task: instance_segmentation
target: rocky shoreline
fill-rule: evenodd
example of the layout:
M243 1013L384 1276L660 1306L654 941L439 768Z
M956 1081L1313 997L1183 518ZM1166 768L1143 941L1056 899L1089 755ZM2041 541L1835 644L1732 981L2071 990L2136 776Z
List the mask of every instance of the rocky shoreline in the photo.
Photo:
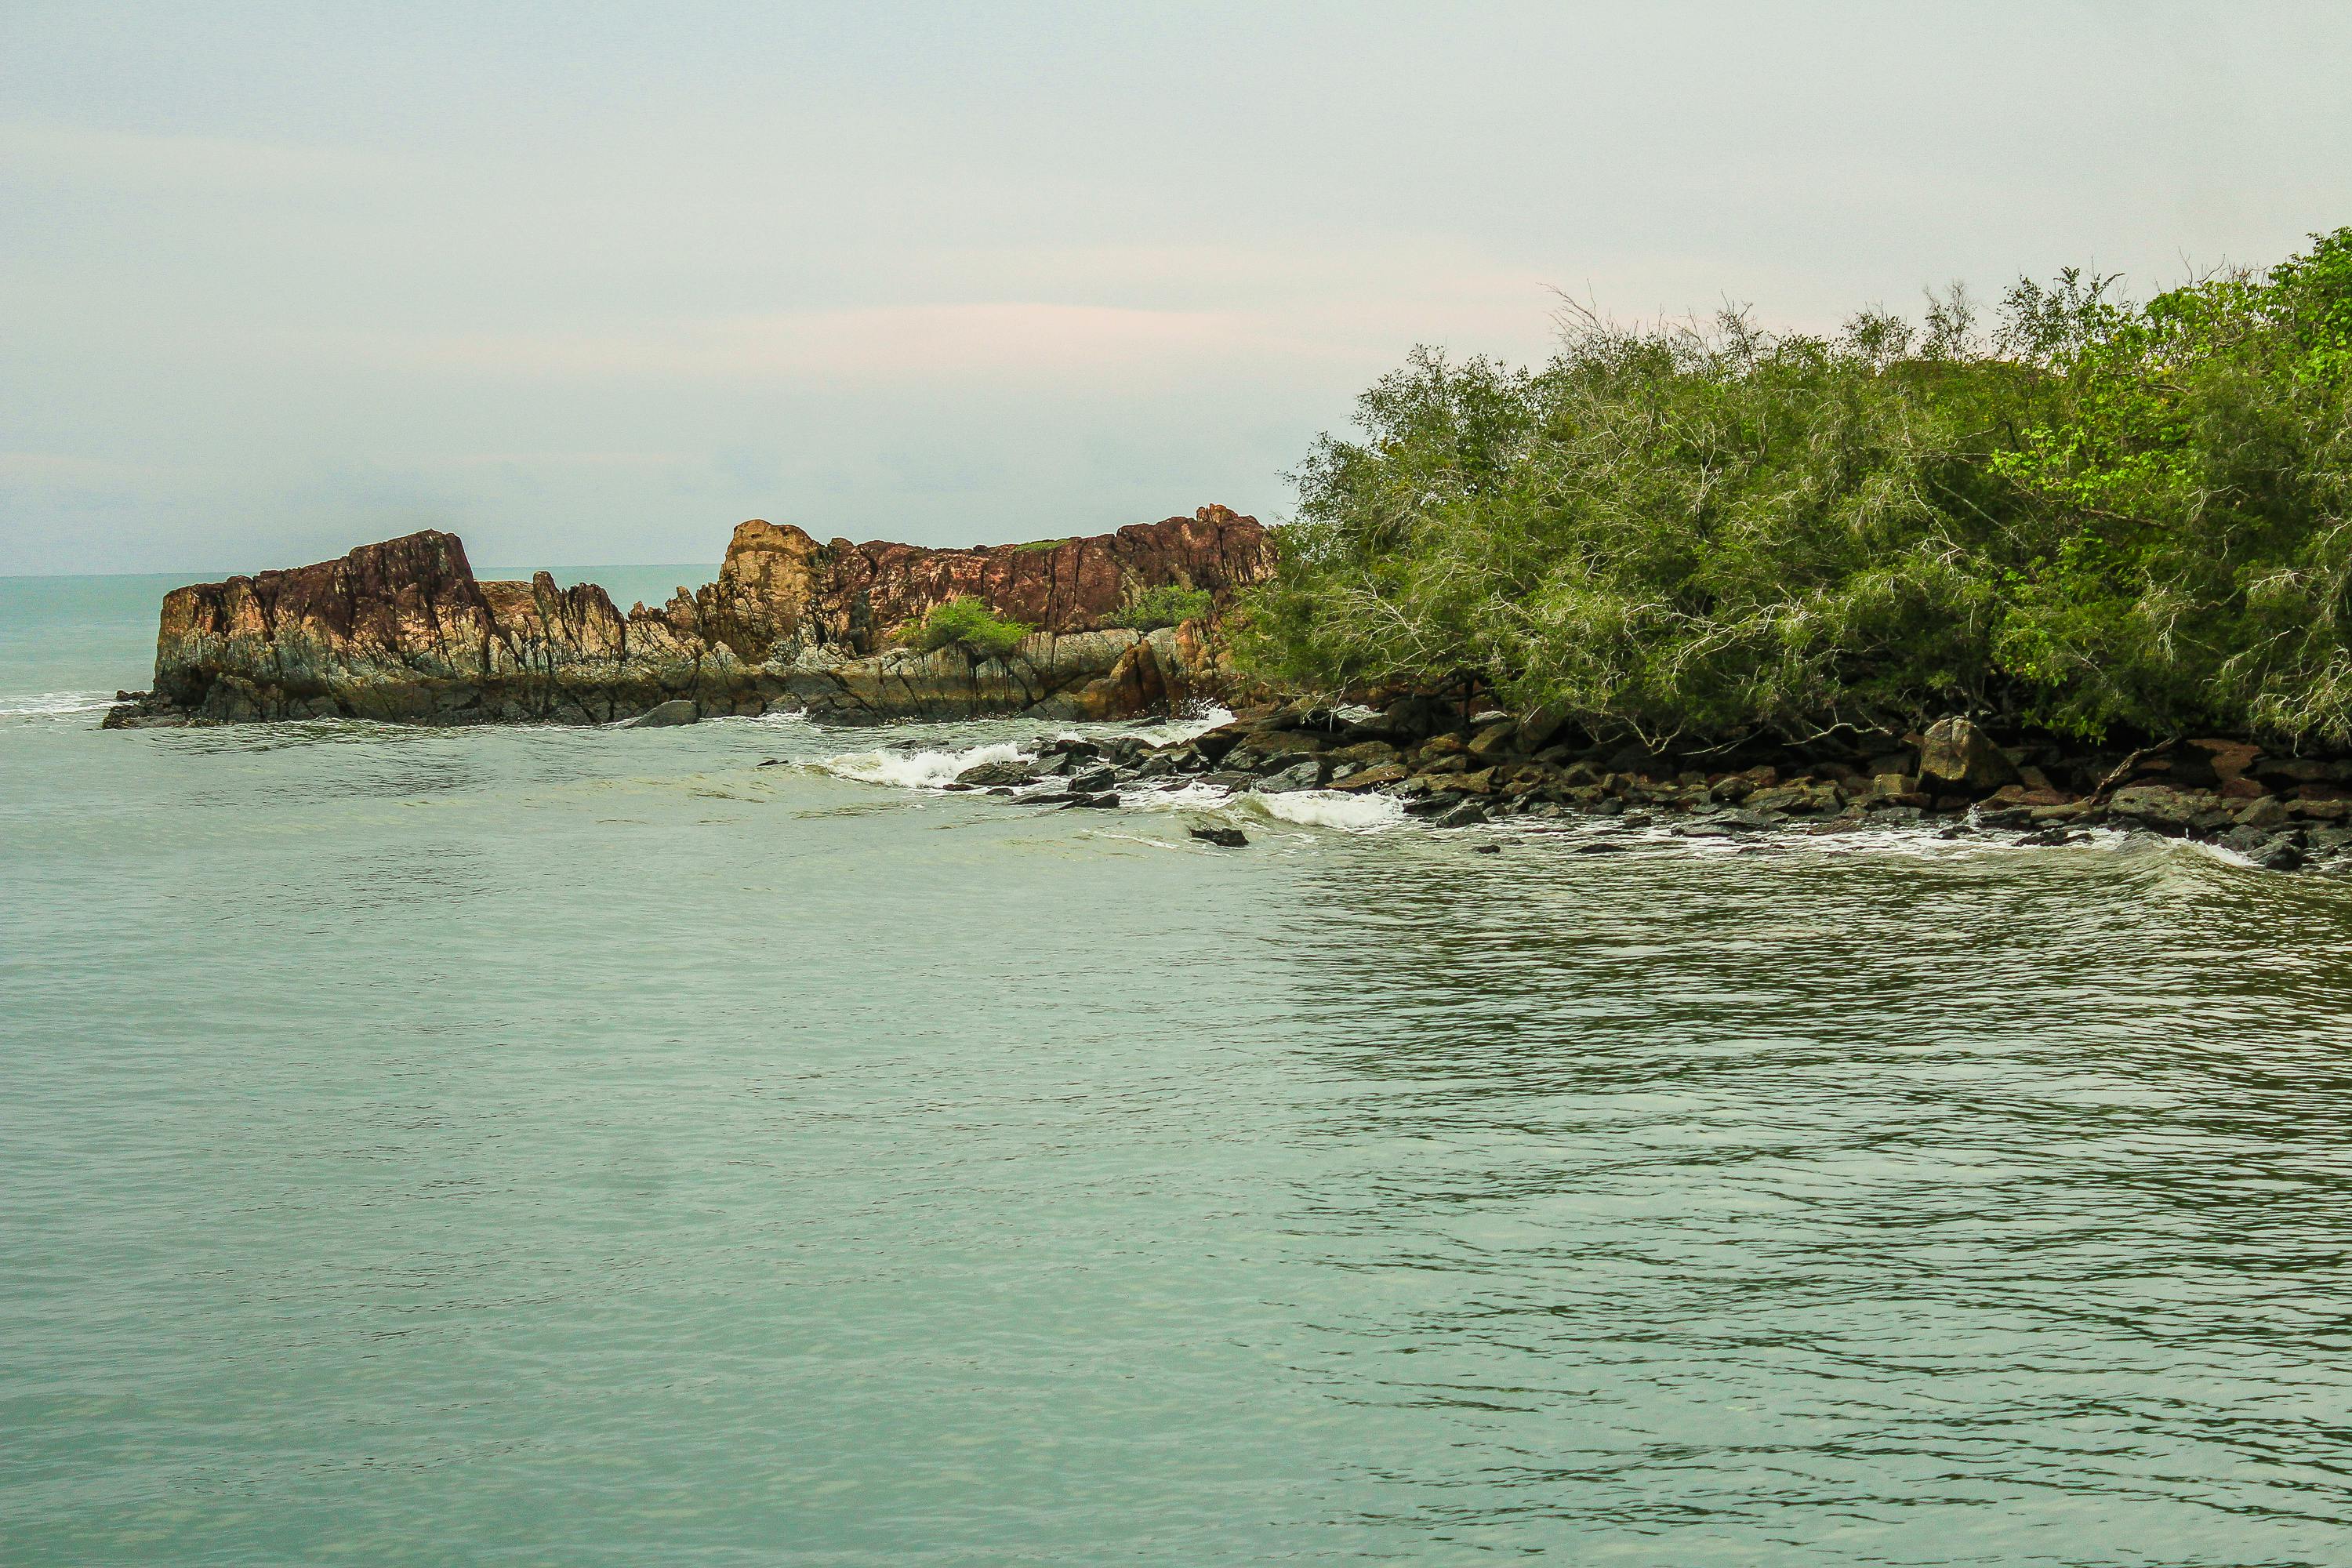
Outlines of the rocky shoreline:
M2072 749L2049 740L2002 742L1968 718L1950 717L1915 735L1847 733L1799 748L1758 742L1717 753L1657 754L1639 746L1595 744L1566 725L1494 713L1465 715L1443 701L1409 697L1380 711L1298 702L1241 718L1186 740L1156 746L1138 737L1055 738L1029 758L978 763L945 787L1076 809L1118 807L1123 791L1181 791L1201 784L1237 793L1333 792L1395 796L1404 815L1439 827L1617 817L1667 824L1682 834L1736 837L1772 830L1840 829L1863 825L1936 826L1948 837L1984 832L2038 846L2081 842L2092 827L2119 828L2211 844L2267 869L2352 872L2352 762L2271 753L2245 740L2212 738L2158 743L2126 752Z

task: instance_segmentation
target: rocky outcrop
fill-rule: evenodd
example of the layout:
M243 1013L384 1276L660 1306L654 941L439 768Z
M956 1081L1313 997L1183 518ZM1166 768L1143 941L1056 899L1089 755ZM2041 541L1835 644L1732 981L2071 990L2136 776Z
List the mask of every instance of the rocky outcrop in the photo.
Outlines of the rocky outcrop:
M1153 711L1218 694L1230 676L1210 620L1142 632L1109 625L1135 593L1161 585L1207 590L1214 607L1271 570L1271 547L1255 521L1213 506L1185 517L1097 536L967 550L816 541L798 529L754 521L738 526L715 584L624 615L596 584L561 588L543 572L528 583L476 580L457 538L433 531L361 548L337 561L173 590L162 608L154 687L109 714L109 727L331 717L436 724L543 721L604 723L685 701L698 716L798 710L847 721L1023 712L1071 720ZM978 658L954 647L928 652L896 647L892 636L955 597L978 598L997 614L1038 628L1005 658Z

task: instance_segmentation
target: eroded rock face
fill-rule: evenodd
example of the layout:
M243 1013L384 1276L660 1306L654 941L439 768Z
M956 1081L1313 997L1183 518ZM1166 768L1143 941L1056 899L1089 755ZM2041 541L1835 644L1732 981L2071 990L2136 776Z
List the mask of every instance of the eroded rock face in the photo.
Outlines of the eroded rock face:
M1023 712L1068 719L1119 717L1218 694L1227 673L1212 629L1199 623L1142 634L1106 625L1133 592L1163 584L1207 589L1217 605L1271 570L1271 548L1255 521L1213 506L1186 517L1089 538L961 551L816 541L799 530L755 521L738 527L716 584L624 615L596 584L561 588L543 572L528 583L477 581L456 536L430 531L359 549L337 561L173 590L163 605L154 690L110 713L109 727L341 716L406 722L612 721L685 700L701 716L803 708L823 718L872 721ZM890 634L954 596L978 597L998 614L1040 628L1006 658L893 649Z

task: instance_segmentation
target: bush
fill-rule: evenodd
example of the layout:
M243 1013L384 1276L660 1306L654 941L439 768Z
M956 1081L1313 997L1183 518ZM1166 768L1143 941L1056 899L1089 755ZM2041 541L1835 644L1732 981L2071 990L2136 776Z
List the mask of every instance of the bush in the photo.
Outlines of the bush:
M1213 598L1209 591L1171 584L1131 591L1118 611L1108 619L1108 625L1146 632L1207 616L1213 606Z
M1843 723L1906 729L1959 710L2095 738L2226 730L2352 746L2352 229L2264 273L2223 274L2131 307L2078 271L2013 288L1990 342L1960 292L1934 301L1923 327L1869 311L1832 337L1767 334L1734 312L1707 326L1633 328L1576 319L1549 364L1532 372L1421 351L1360 400L1361 438L1323 437L1299 471L1300 521L1277 531L1278 573L1246 600L1239 651L1260 674L1325 689L1474 680L1516 708L1553 708L1602 734L1804 737Z
M1036 628L995 616L981 600L956 596L937 606L919 625L911 640L927 652L954 645L981 658L1003 658L1014 652L1021 641Z

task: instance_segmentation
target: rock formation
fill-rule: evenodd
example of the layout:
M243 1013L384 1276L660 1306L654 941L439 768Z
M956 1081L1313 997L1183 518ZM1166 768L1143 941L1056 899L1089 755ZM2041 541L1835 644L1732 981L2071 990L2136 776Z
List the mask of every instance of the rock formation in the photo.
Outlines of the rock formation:
M1216 695L1227 676L1212 623L1140 632L1108 625L1137 591L1167 585L1206 590L1216 606L1271 570L1271 545L1255 520L1212 506L1193 514L1096 536L966 550L814 540L799 529L754 521L738 526L715 584L624 615L594 584L561 588L543 572L528 583L476 580L457 538L430 531L355 550L340 560L173 590L163 605L153 692L130 697L106 719L110 727L330 717L446 724L531 721L608 722L684 700L701 716L803 709L821 717L857 721L1020 712L1066 719L1117 717ZM893 636L955 597L978 598L997 614L1037 627L1010 657L980 659L953 647L929 652L894 647Z

